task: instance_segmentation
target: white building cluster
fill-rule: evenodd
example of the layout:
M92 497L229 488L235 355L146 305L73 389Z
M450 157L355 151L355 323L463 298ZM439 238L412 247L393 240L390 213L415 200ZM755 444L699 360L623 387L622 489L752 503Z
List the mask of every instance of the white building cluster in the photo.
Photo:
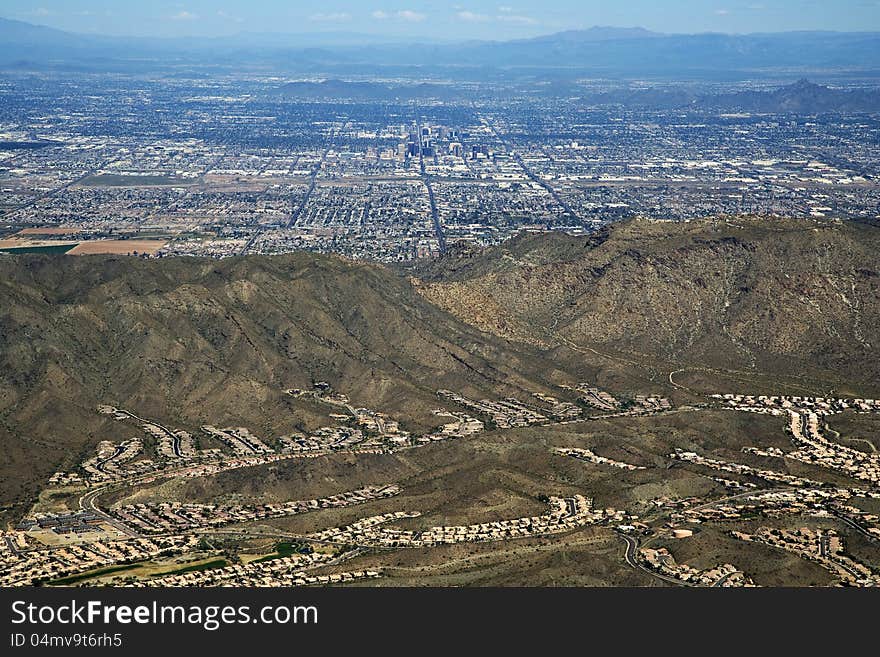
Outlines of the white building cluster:
M379 487L367 487L327 497L301 501L255 505L200 504L175 502L143 503L116 507L110 510L114 516L137 531L148 534L186 532L257 520L290 516L330 508L339 508L391 497L400 493L400 487L393 484Z
M370 517L348 526L330 529L310 535L309 539L337 543L383 548L398 548L425 547L455 543L496 541L554 534L570 531L578 527L601 523L619 523L627 517L625 513L614 509L594 510L590 499L577 495L570 498L553 497L549 499L550 511L544 515L461 526L439 526L417 531L384 528L380 525L393 521L417 517L418 513L401 512Z

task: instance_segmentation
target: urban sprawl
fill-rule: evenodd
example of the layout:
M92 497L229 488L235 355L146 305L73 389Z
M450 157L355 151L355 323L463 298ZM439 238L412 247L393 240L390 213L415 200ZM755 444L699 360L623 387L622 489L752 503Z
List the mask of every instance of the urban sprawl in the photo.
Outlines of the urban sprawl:
M367 100L342 96L302 98L285 94L292 81L274 77L157 80L109 76L81 79L47 74L39 77L6 75L0 82L0 252L49 251L74 254L121 253L144 256L274 254L303 249L390 262L438 255L455 243L494 244L523 231L587 232L616 219L632 217L677 220L719 215L806 216L821 220L877 216L880 206L876 152L878 125L872 117L828 115L812 117L595 106L576 98L530 95L499 87L482 96L467 90L439 99Z

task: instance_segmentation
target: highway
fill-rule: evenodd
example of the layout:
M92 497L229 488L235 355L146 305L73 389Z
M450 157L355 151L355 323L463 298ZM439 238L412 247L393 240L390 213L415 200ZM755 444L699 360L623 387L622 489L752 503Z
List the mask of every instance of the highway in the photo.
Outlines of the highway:
M309 186L302 200L288 222L287 227L293 229L306 207L308 202L312 195L317 184L317 178L330 147L323 152L321 159L313 168L310 174L309 181Z
M419 143L419 161L421 177L428 191L429 200L433 225L438 242L439 249L441 254L445 253L446 249L446 242L445 237L440 220L433 189L431 183L431 179L426 170L422 148L422 129L420 120L417 124L417 128Z
M484 119L494 135L504 147L506 151L511 155L529 179L543 188L566 213L585 226L589 225L583 219L559 194L556 189L543 179L532 171L524 162L521 157L515 150L511 148L506 139L488 119Z

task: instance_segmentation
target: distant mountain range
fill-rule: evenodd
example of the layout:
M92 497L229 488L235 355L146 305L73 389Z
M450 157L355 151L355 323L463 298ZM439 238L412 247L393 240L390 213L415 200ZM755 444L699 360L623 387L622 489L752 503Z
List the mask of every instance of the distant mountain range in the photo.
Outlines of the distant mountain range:
M668 110L673 109L689 109L716 110L720 112L777 113L808 114L859 112L880 112L880 91L867 89L845 90L832 88L803 79L798 82L771 90L753 90L716 94L699 94L681 89L624 89L595 94L584 94L585 101L597 105L611 105ZM569 87L569 93L575 92Z
M277 91L280 96L295 99L342 99L364 101L389 101L401 99L439 99L461 96L462 90L457 86L428 83L408 84L390 84L362 81L348 81L336 79L317 81L297 81L284 84Z
M538 86L536 91L542 95L582 98L585 104L596 106L621 106L640 109L673 110L682 109L727 112L810 114L880 112L880 90L842 90L801 80L795 83L772 90L714 94L699 94L683 89L656 88L622 89L598 93L591 92L573 82ZM277 89L277 95L291 99L377 101L460 98L474 92L468 88L456 85L389 83L329 79L317 81L298 81L284 84Z
M747 91L701 99L703 105L709 107L757 112L780 113L807 113L812 114L828 112L880 112L880 92L873 90L858 90L846 91L812 83L806 80L802 80L797 83L769 92Z
M712 33L691 35L659 34L640 28L597 27L511 41L442 43L413 39L396 41L369 35L349 33L271 34L247 34L218 38L159 39L110 37L74 34L17 21L0 19L0 66L24 68L56 66L118 69L124 65L143 67L148 59L154 68L167 64L190 63L220 67L258 67L282 71L355 70L379 67L396 70L452 68L475 70L523 70L557 69L572 73L587 72L597 75L698 77L755 76L769 72L792 74L822 71L858 71L864 74L880 71L880 33L795 32L774 34L729 35Z

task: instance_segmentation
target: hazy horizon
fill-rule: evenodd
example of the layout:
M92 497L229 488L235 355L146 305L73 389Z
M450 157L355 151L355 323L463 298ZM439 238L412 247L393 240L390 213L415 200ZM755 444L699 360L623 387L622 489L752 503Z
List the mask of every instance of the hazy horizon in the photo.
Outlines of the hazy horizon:
M478 0L458 5L417 0L398 2L357 3L350 0L330 0L326 2L302 2L292 6L280 0L156 2L147 7L97 0L7 0L2 17L76 33L139 37L220 37L246 33L300 34L354 33L392 40L403 38L438 40L508 40L601 26L621 28L639 27L658 33L687 34L710 32L736 34L800 31L870 32L880 30L880 1L846 0L833 5L811 0L776 0L768 2L744 2L720 0L678 0L661 4L642 0L631 0L611 7L604 3L555 0L508 5Z

